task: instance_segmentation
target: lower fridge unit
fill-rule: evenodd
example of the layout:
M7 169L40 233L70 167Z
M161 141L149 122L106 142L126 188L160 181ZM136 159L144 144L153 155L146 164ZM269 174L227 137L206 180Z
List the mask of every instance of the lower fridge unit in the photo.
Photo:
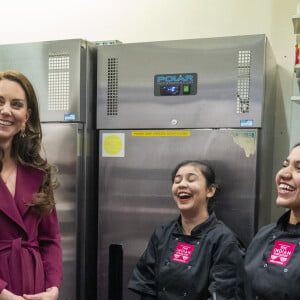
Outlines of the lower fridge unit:
M156 227L178 217L179 213L171 196L171 172L178 163L184 160L209 160L215 171L219 190L215 198L215 205L214 209L218 217L233 230L244 244L248 245L256 229L256 216L255 207L257 183L257 165L259 142L259 129L249 129L195 129L173 130L100 130L99 160L98 259L98 300L134 300L140 298L127 289L127 284L135 264L144 250L152 233Z

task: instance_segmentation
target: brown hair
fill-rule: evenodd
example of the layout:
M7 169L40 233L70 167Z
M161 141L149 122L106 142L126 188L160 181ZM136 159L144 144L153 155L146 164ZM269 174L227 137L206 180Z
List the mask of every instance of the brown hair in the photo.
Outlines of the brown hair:
M0 72L0 80L4 79L16 82L21 86L25 93L28 107L31 111L30 117L27 121L23 137L20 132L14 136L12 144L12 156L20 163L38 168L44 172L43 182L38 193L34 195L34 198L32 204L34 211L40 215L44 215L50 213L55 204L53 196L52 190L57 187L57 182L55 174L55 167L49 164L46 159L42 158L40 154L41 148L42 133L39 114L39 108L37 98L33 87L31 83L23 73L11 70ZM4 153L1 148L0 159L0 171L3 166L2 162Z

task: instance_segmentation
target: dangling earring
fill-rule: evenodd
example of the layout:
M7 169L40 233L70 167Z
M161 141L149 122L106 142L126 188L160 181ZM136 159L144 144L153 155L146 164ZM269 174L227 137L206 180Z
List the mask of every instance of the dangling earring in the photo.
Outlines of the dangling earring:
M25 138L26 136L25 129L26 131L26 123L23 123L22 127L20 131L20 136L21 138Z

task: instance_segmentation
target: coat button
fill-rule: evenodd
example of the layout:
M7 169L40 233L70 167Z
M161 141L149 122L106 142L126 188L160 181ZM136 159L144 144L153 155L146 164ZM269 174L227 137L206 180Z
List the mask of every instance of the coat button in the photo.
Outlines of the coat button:
M264 268L267 268L269 266L266 264L264 264Z

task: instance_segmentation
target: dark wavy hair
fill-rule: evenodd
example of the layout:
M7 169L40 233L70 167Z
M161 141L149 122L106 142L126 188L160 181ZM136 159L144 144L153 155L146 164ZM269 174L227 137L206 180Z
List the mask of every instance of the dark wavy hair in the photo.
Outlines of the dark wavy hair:
M12 155L16 160L22 164L36 167L44 172L43 181L41 186L39 192L35 194L31 205L36 213L40 215L45 215L51 212L55 205L52 190L58 186L56 175L56 168L48 163L48 161L41 156L41 149L42 133L39 112L39 107L35 91L31 83L24 74L13 70L9 70L0 72L0 80L9 80L17 83L21 86L25 93L28 107L31 111L30 118L27 120L23 138L21 135L21 131L14 136L12 144ZM0 170L2 170L4 152L2 148L0 151Z

